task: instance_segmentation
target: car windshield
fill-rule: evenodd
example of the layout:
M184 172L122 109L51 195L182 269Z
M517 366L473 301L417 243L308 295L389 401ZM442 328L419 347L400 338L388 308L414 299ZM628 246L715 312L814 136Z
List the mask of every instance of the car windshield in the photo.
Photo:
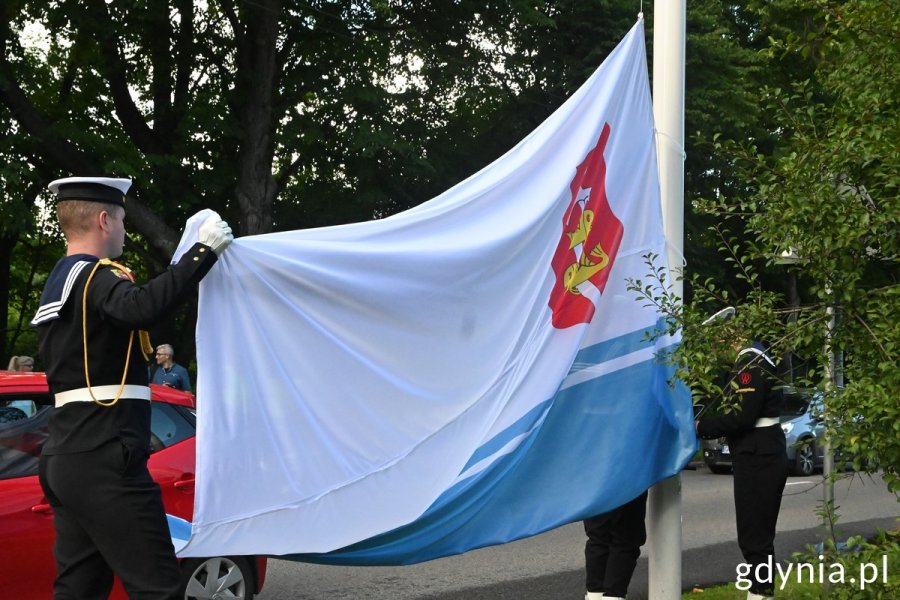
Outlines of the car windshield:
M809 399L800 395L792 393L784 393L784 400L781 411L781 416L790 417L796 417L804 414L809 404Z

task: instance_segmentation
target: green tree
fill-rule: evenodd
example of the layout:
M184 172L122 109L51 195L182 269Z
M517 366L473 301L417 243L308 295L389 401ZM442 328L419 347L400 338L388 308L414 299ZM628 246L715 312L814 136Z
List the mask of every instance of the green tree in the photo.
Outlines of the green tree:
M426 201L492 161L532 130L582 84L636 20L636 4L622 0L563 0L551 2L424 1L418 2L315 0L303 3L170 0L166 2L80 2L10 0L3 5L5 19L0 24L0 119L12 126L18 143L8 149L8 164L18 163L27 177L9 180L9 194L30 216L18 231L38 239L33 201L49 180L69 174L131 175L136 180L128 217L130 236L125 261L144 276L164 269L186 216L207 205L221 212L240 235L380 218ZM689 14L687 131L763 134L754 91L762 70L751 32L759 29L736 4L704 0L693 4ZM733 185L720 155L703 145L688 144L688 198L702 197ZM706 272L719 270L712 242L694 215L689 215L688 259ZM181 356L191 356L190 313L162 326L153 337L174 342ZM33 302L17 288L25 280L1 278L0 285ZM13 258L30 250L18 235L10 251ZM652 40L653 12L647 2L648 40ZM38 289L47 270L36 270Z
M685 343L676 358L683 366L682 375L702 394L718 394L713 377L728 363L722 326L700 324L713 308L729 304L737 305L737 326L747 333L766 338L778 353L787 350L810 359L813 367L803 379L827 392L826 431L838 452L866 471L881 468L891 490L900 491L900 408L896 400L900 379L896 367L900 345L898 322L898 240L900 209L897 198L900 126L896 117L900 86L898 8L892 4L866 0L804 0L793 7L815 18L797 20L793 30L780 21L766 54L774 71L783 63L809 61L814 67L810 76L783 87L767 86L760 91L761 103L771 118L777 138L774 147L765 151L744 139L718 140L713 146L734 165L735 177L744 184L744 191L729 195L721 194L701 205L722 231L739 229L742 235L724 234L720 245L749 292L736 299L717 281L692 273L695 297L682 308L663 298L673 327L684 326ZM803 297L799 306L786 305L784 295L766 286L762 273L784 269L777 258L787 251L799 259L791 268L800 280ZM761 5L758 13L762 23L773 14L771 5ZM646 282L634 282L646 298L655 296Z
M251 3L221 2L30 2L6 2L0 28L0 118L12 125L20 145L10 149L9 159L31 174L20 185L11 174L6 179L27 213L37 193L50 179L69 174L129 175L135 178L129 209L129 262L151 274L163 268L177 243L184 217L206 205L221 212L242 235L375 218L415 205L459 178L448 157L464 155L466 147L443 152L439 140L466 141L465 134L447 135L448 129L465 130L466 122L453 114L468 103L489 96L504 76L494 68L498 48L504 48L510 23L526 3L461 2L371 3L318 1L300 4L266 0ZM33 231L38 225L32 218L14 232ZM173 322L162 333L170 340L177 330ZM186 336L174 341L184 357ZM7 248L19 242L13 234Z

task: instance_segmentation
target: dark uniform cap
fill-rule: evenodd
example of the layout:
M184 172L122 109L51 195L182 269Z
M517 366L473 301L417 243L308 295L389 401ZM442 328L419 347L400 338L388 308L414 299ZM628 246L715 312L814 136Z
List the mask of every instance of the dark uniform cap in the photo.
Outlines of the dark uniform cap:
M91 177L69 177L56 180L50 183L48 187L57 197L57 201L71 200L94 201L103 202L125 207L125 195L131 185L131 179L121 178Z

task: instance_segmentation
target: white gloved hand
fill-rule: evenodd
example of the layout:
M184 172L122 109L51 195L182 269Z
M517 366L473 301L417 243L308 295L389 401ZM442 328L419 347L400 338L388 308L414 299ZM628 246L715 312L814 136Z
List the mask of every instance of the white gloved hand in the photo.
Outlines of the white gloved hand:
M208 246L219 256L233 240L232 230L224 220L223 221L217 213L206 218L199 227L199 242Z

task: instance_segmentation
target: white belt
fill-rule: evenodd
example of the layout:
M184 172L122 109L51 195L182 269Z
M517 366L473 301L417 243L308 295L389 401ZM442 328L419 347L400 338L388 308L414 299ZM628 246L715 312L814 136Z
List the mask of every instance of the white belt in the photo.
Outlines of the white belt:
M134 385L126 385L120 389L120 385L102 385L89 388L83 388L70 390L55 394L55 406L60 407L71 402L92 402L94 399L102 401L107 401L115 399L118 396L124 399L151 400L151 391L148 386Z
M763 417L756 420L754 427L759 428L766 427L778 424L780 422L778 418L770 417Z

